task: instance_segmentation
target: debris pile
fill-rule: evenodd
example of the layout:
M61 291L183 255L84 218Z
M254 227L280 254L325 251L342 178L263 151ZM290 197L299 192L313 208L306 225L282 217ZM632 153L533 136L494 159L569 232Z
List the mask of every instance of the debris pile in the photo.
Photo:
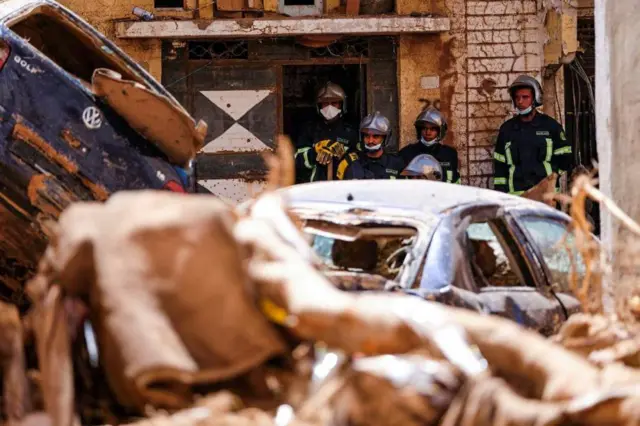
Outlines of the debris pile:
M640 417L639 333L632 327L602 316L575 315L551 341L502 318L485 316L396 293L351 293L338 290L321 271L321 263L306 242L276 188L293 183L290 145L280 144L280 158L268 157L271 170L267 191L246 205L233 208L212 197L158 192L117 193L105 203L76 203L62 214L35 278L27 285L33 308L21 319L15 307L0 304L3 421L10 425L53 426L128 424L139 426L210 426L477 425L618 425L635 423Z

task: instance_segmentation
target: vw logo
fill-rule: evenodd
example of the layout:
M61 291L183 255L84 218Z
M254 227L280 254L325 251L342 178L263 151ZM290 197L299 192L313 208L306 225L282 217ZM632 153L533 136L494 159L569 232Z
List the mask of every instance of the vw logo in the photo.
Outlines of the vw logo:
M96 129L100 128L102 123L102 119L100 111L96 107L90 106L85 109L82 114L82 119L86 127L90 129Z

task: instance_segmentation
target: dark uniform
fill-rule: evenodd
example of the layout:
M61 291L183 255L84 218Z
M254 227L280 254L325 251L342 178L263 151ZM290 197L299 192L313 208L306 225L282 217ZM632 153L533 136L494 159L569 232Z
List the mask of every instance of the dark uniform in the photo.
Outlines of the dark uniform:
M427 154L433 156L440 164L443 170L442 179L443 182L460 184L460 176L458 168L458 157L457 152L454 148L438 143L428 146L420 142L417 142L406 146L400 150L399 154L406 165L408 165L412 159L421 154Z
M395 179L399 177L401 172L404 168L404 164L401 158L395 155L384 153L378 158L372 158L363 153L352 152L347 154L339 164L337 170L336 175L337 179L343 180L364 179Z
M346 152L356 151L358 142L358 134L355 128L341 119L328 123L320 119L318 119L307 126L301 133L297 143L295 156L296 170L296 183L306 182L321 181L327 180L327 165L321 165L316 162L316 152L313 146L318 142L325 140L337 141L343 144ZM340 161L338 158L333 158L335 171Z
M508 120L501 126L494 154L494 186L496 190L513 194L518 196L529 189L554 172L560 174L571 171L573 167L572 149L560 124L552 118L542 113L537 112L532 121L526 122L517 117Z

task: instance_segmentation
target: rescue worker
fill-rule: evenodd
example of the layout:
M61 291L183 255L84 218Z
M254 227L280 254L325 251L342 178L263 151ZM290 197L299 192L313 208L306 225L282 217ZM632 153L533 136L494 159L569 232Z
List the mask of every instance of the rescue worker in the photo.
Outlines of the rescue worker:
M416 179L427 180L442 181L443 171L440 164L433 156L426 154L421 154L412 159L411 161L400 174L408 179Z
M572 149L566 138L563 128L556 120L540 112L536 108L542 105L543 92L539 82L531 76L521 75L508 87L517 115L504 123L500 128L494 154L494 189L519 196L555 172L559 175L572 170Z
M318 92L316 98L316 104L319 118L306 125L299 138L295 155L296 171L296 183L328 180L335 176L328 176L328 167L330 163L334 174L338 164L345 153L356 149L358 135L355 128L344 121L346 110L346 96L344 90L338 85L328 81Z
M383 152L391 131L389 120L378 111L363 118L360 124L360 144L363 148L362 152L349 152L338 166L336 176L339 180L360 179L396 179L405 165L400 157Z
M440 164L443 170L442 181L450 183L460 184L460 176L458 168L458 157L456 149L442 144L447 132L447 123L444 117L440 111L433 107L429 107L418 115L414 124L416 129L417 137L417 142L408 145L401 149L399 153L405 163L408 164L417 156L421 154L427 154L433 156Z

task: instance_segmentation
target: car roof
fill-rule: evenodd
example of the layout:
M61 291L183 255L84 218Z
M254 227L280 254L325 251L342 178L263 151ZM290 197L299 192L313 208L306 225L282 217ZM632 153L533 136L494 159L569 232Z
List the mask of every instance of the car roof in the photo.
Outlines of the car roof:
M492 190L462 185L423 180L354 180L350 181L331 181L301 184L283 189L291 206L313 203L334 204L343 204L355 208L392 208L435 215L439 215L447 210L467 204L495 204L508 208L525 207L553 212L558 211L542 203Z

